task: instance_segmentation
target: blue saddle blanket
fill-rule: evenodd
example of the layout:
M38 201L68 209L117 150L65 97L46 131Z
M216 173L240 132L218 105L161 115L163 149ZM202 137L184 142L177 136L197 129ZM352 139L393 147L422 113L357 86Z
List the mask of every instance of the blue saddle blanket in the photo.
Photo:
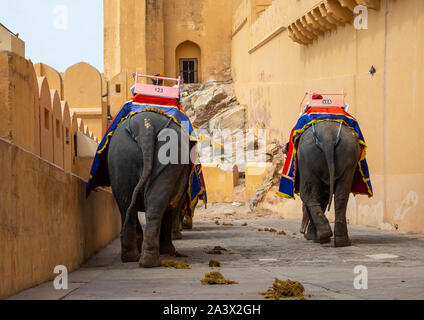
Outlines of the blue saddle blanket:
M109 126L100 143L93 161L88 182L86 188L86 196L88 197L91 191L97 187L102 186L110 186L107 161L107 152L110 140L117 127L126 119L135 114L148 111L158 113L166 116L170 118L181 127L188 134L190 141L194 144L198 142L198 138L189 118L180 106L177 100L173 99L140 95L136 95L133 99L124 104ZM194 212L194 207L197 203L199 199L203 199L206 206L207 200L206 189L201 164L199 162L191 164L191 171L189 179L189 187L187 191L187 198L186 202L187 208L190 212Z
M294 198L294 194L298 192L297 159L297 138L308 128L314 123L318 123L324 121L333 121L342 123L351 129L355 132L359 143L361 147L361 152L360 157L351 188L351 192L355 194L365 194L372 198L373 192L366 157L366 144L357 120L341 108L324 108L312 107L304 115L299 118L297 124L293 129L290 136L288 152L284 166L280 183L278 195L287 198Z

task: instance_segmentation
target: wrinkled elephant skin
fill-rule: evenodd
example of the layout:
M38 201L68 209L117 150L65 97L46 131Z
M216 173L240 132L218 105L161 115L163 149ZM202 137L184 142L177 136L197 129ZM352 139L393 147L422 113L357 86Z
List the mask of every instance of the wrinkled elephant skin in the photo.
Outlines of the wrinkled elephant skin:
M126 262L139 261L141 267L156 267L161 265L159 257L161 253L175 254L175 249L172 243L172 230L176 230L173 221L179 221L179 215L184 202L190 168L190 164L181 164L180 151L184 142L188 144L188 137L182 133L180 127L167 117L153 112L142 112L127 119L116 129L110 142L108 153L108 163L110 180L113 193L121 213L122 222L121 241L121 261ZM174 130L178 136L178 150L179 158L177 164L163 163L159 159L159 150L168 142L158 140L158 134L165 130ZM137 216L137 212L145 212L145 224L142 229Z
M360 155L360 146L354 132L346 126L342 125L340 133L340 141L336 144L340 123L326 121L315 124L315 139L312 127L308 128L299 138L298 151L299 186L300 196L303 202L303 217L302 230L307 229L305 238L320 243L329 243L333 234L328 220L325 215L326 208L331 204L331 200L334 194L335 221L334 232L334 245L340 247L350 245L346 221L346 210L353 179ZM306 229L306 222L309 217L309 224Z

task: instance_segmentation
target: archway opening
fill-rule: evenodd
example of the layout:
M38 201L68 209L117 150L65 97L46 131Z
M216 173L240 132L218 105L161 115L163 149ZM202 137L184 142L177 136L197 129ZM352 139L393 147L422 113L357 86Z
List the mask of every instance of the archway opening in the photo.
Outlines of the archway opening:
M185 41L178 46L175 53L176 59L176 63L177 75L180 75L184 82L185 83L197 83L201 81L200 77L201 73L201 50L199 46L193 42L189 41Z

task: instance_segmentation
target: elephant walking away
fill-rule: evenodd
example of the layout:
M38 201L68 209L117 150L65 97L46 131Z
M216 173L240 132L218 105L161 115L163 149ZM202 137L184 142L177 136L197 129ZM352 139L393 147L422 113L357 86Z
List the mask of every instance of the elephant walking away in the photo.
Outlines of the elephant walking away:
M333 196L335 205L334 244L337 247L349 246L351 243L349 239L346 218L346 211L353 180L361 153L361 148L356 133L346 126L333 121L323 121L309 127L299 138L297 155L298 159L299 189L301 199L303 203L303 217L302 228L306 229L307 224L306 238L321 243L329 243L333 234L329 222L325 215L326 207L330 208Z
M122 221L121 244L121 261L126 262L138 261L141 267L155 267L160 266L160 254L175 254L175 249L172 243L172 236L173 220L179 221L179 215L185 202L190 172L190 164L181 161L181 151L184 146L189 143L189 138L182 129L167 116L154 112L146 111L131 116L122 122L116 130L111 138L107 157L110 182L113 194L120 210ZM178 162L163 162L163 157L160 157L161 148L170 143L177 147L178 153ZM167 132L174 131L177 140L171 142L158 138ZM146 223L143 232L137 217L137 212L145 212ZM174 225L174 229L179 227Z

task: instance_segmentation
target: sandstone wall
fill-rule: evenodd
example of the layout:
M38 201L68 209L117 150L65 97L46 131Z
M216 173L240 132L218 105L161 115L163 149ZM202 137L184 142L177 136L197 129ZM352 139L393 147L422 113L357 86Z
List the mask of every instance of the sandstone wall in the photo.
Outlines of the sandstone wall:
M201 67L199 77L200 81L215 80L226 80L230 78L231 21L233 8L239 4L240 0L145 0L141 1L131 0L104 0L105 31L105 77L108 81L122 72L126 72L130 75L137 71L149 74L161 73L170 76L178 76L178 66L176 60L176 51L179 45L187 41L191 41L201 48Z
M53 68L43 63L38 63L34 65L34 66L37 76L42 76L46 78L49 84L50 89L56 90L58 92L60 100L64 100L64 86L62 77L58 71L57 71Z
M0 280L0 299L54 278L53 270L56 265L64 265L71 271L77 269L84 260L105 246L119 235L120 227L120 216L112 194L105 190L92 193L88 199L85 198L86 182L97 145L92 131L74 112L70 113L67 101L61 100L58 91L49 87L48 77L56 80L55 85L59 84L61 76L48 66L37 67L38 77L31 62L20 56L9 51L0 51L0 176L2 180L0 184ZM80 137L78 145L76 137Z
M236 5L236 1L220 0L185 0L176 2L171 0L164 0L164 17L165 61L165 73L174 76L178 75L177 47L186 41L190 41L200 47L200 63L199 82L204 82L210 80L226 80L230 79L231 19L232 8ZM195 55L190 58L196 58Z
M62 102L66 101L68 105L69 113L76 113L77 117L85 119L90 131L97 137L102 137L108 125L108 105L109 101L107 95L104 99L102 95L107 93L108 89L108 85L103 76L97 69L87 63L81 62L69 67L62 75L53 68L41 62L33 66L38 77L44 77L47 81L50 90L56 90L60 101Z
M25 57L25 42L20 39L17 36L4 26L0 25L0 51L8 51L13 52L17 54L22 57Z
M90 130L98 137L102 137L107 127L107 112L103 111L108 106L103 104L102 96L103 92L102 77L99 71L95 68L87 63L81 62L69 67L65 72L64 77L64 96L68 103L71 111L77 114L77 116L85 120L85 124L89 126Z
M9 139L14 143L31 152L37 153L34 136L36 131L35 122L36 124L36 100L34 99L39 89L35 87L36 81L32 63L17 54L7 51L0 51L0 137L5 137Z
M0 256L0 298L5 298L26 289L52 279L56 276L53 272L55 265L65 265L70 273L75 270L91 255L105 246L120 234L120 216L111 193L102 189L85 198L85 181L72 174L5 140L0 139L0 175L2 179L0 186L0 241L1 245Z
M324 92L345 90L350 111L358 120L368 145L368 159L375 196L370 199L364 196L352 197L349 205L348 216L350 223L415 232L424 232L424 217L421 213L424 207L423 163L424 159L423 145L424 139L422 117L424 112L419 103L424 99L424 91L417 89L424 87L424 76L422 72L424 65L424 2L419 0L344 1L292 0L277 0L255 19L252 13L252 0L244 0L234 13L232 41L232 73L237 99L248 106L249 127L267 127L270 137L286 143L299 114L299 104L306 91ZM356 3L369 4L368 30L356 30L351 22L335 21L347 12L334 10L327 4ZM276 198L270 192L267 207L276 208L286 217L301 217L299 198L295 201ZM316 20L309 20L309 12L321 19L317 27ZM369 72L372 65L378 71L372 76Z

